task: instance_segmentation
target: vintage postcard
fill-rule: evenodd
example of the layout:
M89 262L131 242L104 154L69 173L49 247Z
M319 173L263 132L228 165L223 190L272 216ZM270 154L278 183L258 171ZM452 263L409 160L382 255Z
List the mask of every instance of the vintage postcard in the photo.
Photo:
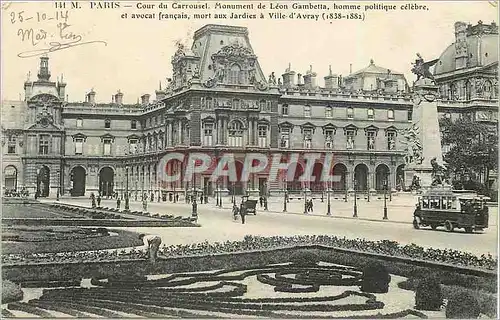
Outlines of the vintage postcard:
M1 1L1 254L2 318L296 318L301 319L498 318L498 296L498 1L187 1Z

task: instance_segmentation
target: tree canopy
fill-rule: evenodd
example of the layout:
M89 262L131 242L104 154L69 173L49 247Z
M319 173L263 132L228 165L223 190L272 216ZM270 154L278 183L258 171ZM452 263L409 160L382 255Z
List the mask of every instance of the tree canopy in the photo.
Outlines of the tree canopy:
M498 138L496 126L486 123L474 121L468 117L462 117L454 121L448 118L444 118L440 120L440 125L442 133L442 144L449 147L448 151L444 155L444 160L452 177L455 176L456 179L462 180L466 178L477 181L479 180L488 181L489 170L496 170L498 165ZM483 175L483 179L479 178Z

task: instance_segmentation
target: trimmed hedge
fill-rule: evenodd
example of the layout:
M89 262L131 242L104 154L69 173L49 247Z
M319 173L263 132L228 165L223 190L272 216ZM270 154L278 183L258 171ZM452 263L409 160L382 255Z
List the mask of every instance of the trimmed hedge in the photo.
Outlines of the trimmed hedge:
M440 280L434 277L427 277L420 280L417 285L416 289L415 294L416 309L422 310L433 311L439 311L443 303L443 296L441 291Z
M290 257L289 261L298 266L314 266L318 264L320 260L317 253L311 250L299 250L293 253Z
M468 293L461 294L457 294L452 297L449 300L446 306L446 318L461 319L477 319L480 314L480 306L475 296Z
M363 270L361 289L363 292L378 293L387 293L389 289L389 284L391 280L391 276L384 265L380 263L368 263Z

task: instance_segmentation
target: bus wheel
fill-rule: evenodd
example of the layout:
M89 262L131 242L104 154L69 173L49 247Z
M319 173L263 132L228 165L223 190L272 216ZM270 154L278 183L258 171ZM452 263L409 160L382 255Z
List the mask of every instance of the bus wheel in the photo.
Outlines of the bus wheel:
M413 223L414 229L419 229L420 227L420 222L421 222L419 217L414 217Z
M445 227L446 231L451 232L455 229L454 228L453 224L449 221L447 220L445 223Z
M471 227L466 227L464 228L466 233L472 233L473 232L473 228Z
M437 228L437 224L431 224L431 226L432 230L436 230Z

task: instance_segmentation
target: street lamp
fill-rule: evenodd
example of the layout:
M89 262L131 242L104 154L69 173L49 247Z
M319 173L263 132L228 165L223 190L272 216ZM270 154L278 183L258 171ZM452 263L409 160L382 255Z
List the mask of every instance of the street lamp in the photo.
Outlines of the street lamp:
M353 217L358 217L357 212L357 196L356 192L357 186L357 181L358 180L354 179L354 208Z
M329 177L327 193L328 193L327 197L327 215L330 216L331 214L331 208L330 195L332 190L332 184L331 177Z
M283 212L287 212L287 183L286 179L283 180L284 186L284 199L283 208Z
M264 183L264 196L263 194L264 200L264 210L267 211L268 211L267 195L267 183Z
M232 197L231 197L233 205L235 202L236 204L235 193L235 184L233 181L232 186Z
M388 186L388 181L387 178L384 182L384 203L383 216L383 220L388 220L387 213L387 205L386 201L387 199L386 195Z
M304 214L307 214L307 196L306 189L306 185L304 182Z
M194 173L193 174L193 196L194 194L192 201L192 217L196 219L197 219L197 205L196 200L197 196L196 191L196 177ZM193 168L194 170L195 163L193 160ZM174 198L175 200L175 197Z
M128 164L125 169L126 169L126 186L125 203L125 211L129 211L129 175L128 173L129 169Z

